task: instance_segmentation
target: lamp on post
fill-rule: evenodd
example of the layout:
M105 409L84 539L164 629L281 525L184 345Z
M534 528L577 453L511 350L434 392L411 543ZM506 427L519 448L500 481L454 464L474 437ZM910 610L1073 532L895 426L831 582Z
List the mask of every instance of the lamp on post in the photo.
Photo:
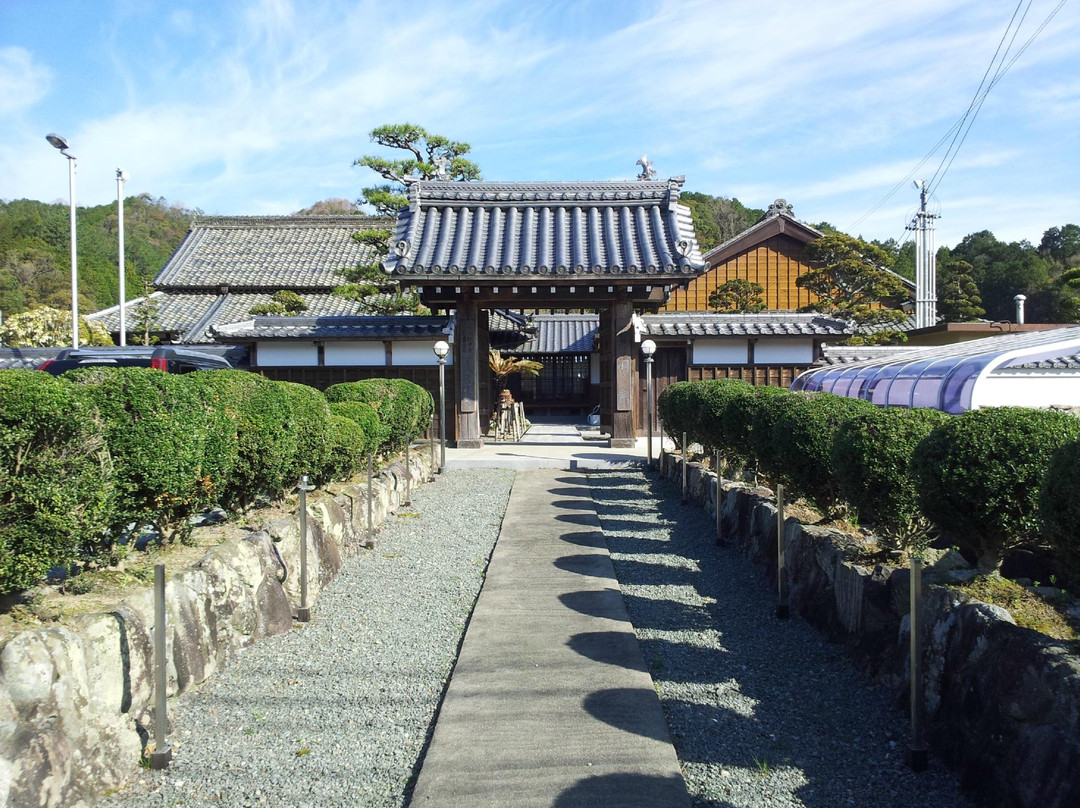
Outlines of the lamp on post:
M72 348L79 348L78 308L77 250L76 243L76 212L74 196L74 177L76 158L67 152L69 145L66 139L54 133L50 133L46 137L47 141L54 147L58 149L69 162L70 235L71 273Z
M647 399L647 470L653 470L653 397L652 370L653 356L656 350L656 343L650 339L646 339L641 344L641 350L645 361L647 387L646 391Z
M441 475L445 467L446 439L446 409L445 374L446 358L450 348L446 341L440 340L433 345L433 351L438 358L439 372L439 391L440 399L439 403L440 411L439 423L440 439L440 461L438 470Z
M128 179L128 174L118 167L116 171L118 207L118 235L119 301L119 346L126 346L125 294L125 259L123 182Z

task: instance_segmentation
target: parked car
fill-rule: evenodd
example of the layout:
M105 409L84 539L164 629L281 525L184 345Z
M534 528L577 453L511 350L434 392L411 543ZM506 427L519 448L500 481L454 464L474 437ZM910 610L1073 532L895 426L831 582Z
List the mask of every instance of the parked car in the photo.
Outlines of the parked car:
M111 366L118 367L151 367L169 373L185 373L206 369L229 369L233 366L222 357L183 348L171 347L108 347L77 349L65 349L54 359L48 360L36 368L56 376L69 370L85 367Z

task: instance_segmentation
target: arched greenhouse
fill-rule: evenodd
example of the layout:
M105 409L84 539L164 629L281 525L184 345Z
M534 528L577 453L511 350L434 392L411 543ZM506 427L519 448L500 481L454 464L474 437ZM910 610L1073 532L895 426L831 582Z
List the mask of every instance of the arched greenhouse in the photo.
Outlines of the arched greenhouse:
M894 356L814 369L805 372L794 380L791 390L820 391L869 401L880 406L920 407L934 408L953 414L988 406L1080 407L1080 325L1041 331L1005 335L922 349L907 350Z

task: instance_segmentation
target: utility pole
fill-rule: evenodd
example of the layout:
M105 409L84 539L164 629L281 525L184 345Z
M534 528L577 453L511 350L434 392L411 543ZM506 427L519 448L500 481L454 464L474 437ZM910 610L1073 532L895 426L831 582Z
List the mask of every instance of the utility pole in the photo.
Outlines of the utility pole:
M907 229L916 231L916 319L915 328L920 329L935 325L937 320L936 307L936 252L934 244L934 232L937 215L927 212L927 181L921 180L913 183L914 187L920 191L920 209Z

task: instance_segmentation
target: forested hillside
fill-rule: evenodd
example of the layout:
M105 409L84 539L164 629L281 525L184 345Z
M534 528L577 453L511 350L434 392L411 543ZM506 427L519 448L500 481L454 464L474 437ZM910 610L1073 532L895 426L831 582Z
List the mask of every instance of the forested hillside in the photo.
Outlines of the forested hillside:
M30 200L0 201L0 311L6 317L42 303L66 310L70 304L70 275L69 206L63 203L51 204ZM124 210L126 289L128 299L142 295L143 279L152 279L180 244L196 211L143 194L127 198ZM118 228L117 207L114 203L77 209L77 249L80 312L87 313L118 304Z

